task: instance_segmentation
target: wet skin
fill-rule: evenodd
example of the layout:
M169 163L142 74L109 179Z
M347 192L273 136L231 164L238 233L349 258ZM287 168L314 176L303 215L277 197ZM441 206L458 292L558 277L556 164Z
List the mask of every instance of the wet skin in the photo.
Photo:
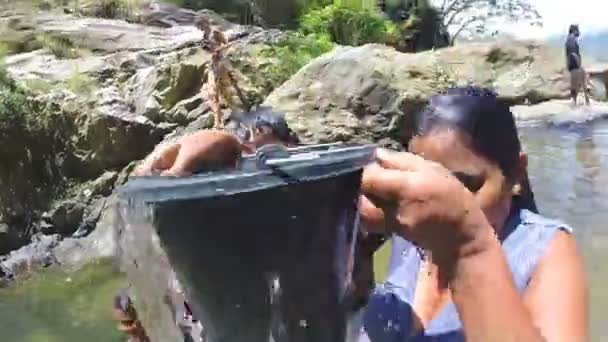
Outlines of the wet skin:
M159 171L162 176L187 176L192 174L204 166L216 168L230 168L235 166L243 150L246 149L234 135L225 132L213 130L202 130L182 137L173 143L159 146L153 153L149 155L135 171L134 174L138 176L149 175Z

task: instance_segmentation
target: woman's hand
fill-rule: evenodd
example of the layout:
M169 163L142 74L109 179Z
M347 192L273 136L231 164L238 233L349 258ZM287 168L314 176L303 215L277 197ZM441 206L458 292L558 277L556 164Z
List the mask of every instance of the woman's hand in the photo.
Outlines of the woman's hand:
M380 149L377 153L377 162L367 167L364 171L362 181L361 215L367 227L380 229L384 228L386 232L394 232L432 252L433 258L439 262L443 259L452 261L459 257L482 251L489 243L489 239L494 238L494 232L471 193L446 169L440 165L409 153L399 153Z

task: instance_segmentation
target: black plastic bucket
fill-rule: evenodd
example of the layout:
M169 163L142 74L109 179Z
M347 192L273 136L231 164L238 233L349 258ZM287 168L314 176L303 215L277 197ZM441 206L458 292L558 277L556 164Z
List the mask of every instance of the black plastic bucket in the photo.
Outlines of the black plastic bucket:
M186 178L141 177L130 180L120 193L118 237L127 274L139 297L136 301L144 325L153 341L168 341L171 335L165 321L169 315L161 300L172 268L182 286L195 317L200 320L204 329L204 340L212 342L344 342L348 308L346 295L351 279L354 246L358 227L357 201L362 169L373 157L375 147L371 145L320 145L288 150L268 148L257 155L245 158L237 170L210 173Z

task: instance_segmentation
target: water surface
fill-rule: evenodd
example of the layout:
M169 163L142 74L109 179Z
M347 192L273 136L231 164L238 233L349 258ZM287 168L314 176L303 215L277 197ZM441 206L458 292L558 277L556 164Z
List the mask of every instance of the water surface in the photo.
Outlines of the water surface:
M53 268L39 272L26 279L21 279L8 289L0 289L0 332L2 341L13 342L76 342L80 341L95 342L118 342L124 340L116 328L116 323L111 318L112 299L117 290L125 284L124 277L116 271L110 261L106 260L88 265L78 272L70 274Z

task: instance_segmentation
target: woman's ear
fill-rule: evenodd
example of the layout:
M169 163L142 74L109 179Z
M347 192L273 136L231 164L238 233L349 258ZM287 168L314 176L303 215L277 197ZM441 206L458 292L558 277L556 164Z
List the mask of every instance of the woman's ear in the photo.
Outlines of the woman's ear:
M527 174L528 158L527 154L524 152L520 152L519 155L518 164L516 170L515 178L515 182L513 188L513 195L521 195L522 189L522 184L525 179Z

